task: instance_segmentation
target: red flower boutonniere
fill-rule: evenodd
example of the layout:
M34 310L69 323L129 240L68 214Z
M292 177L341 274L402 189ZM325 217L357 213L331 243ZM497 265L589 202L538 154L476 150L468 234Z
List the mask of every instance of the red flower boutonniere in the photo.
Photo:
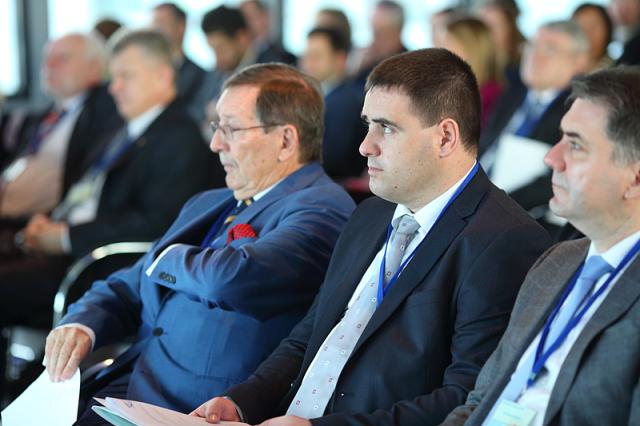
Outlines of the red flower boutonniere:
M244 223L238 224L229 229L228 233L227 244L235 240L246 238L256 238L257 234L251 225Z

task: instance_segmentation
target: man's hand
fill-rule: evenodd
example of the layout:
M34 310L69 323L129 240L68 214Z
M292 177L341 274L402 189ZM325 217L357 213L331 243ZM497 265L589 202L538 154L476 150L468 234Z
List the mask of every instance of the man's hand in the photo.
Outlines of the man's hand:
M52 221L46 216L40 214L32 217L23 231L24 245L27 250L49 254L61 254L64 252L62 244L62 238L68 227L65 223Z
M216 397L200 405L197 409L190 413L190 415L198 417L205 418L208 423L218 423L221 421L234 421L238 422L241 420L233 402L223 397Z
M311 426L311 422L309 420L296 416L286 415L288 416L283 416L274 418L267 420L258 426Z
M84 331L76 327L63 327L52 330L49 334L46 340L45 357L45 364L50 377L51 381L56 382L68 380L72 377L81 362L86 356L91 348L92 344L90 336Z

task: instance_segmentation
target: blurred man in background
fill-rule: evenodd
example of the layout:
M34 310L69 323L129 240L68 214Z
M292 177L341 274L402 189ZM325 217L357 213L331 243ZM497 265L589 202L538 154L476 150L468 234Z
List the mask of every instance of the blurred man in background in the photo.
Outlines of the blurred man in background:
M366 165L366 159L359 154L358 148L364 137L366 130L360 119L360 114L364 98L362 89L347 78L347 60L350 47L349 43L337 29L317 28L308 33L307 46L302 61L302 69L320 82L325 98L325 129L323 143L323 166L328 175L335 179L343 179L349 177L361 175Z
M196 97L202 86L206 75L205 71L197 65L189 58L185 54L183 50L183 43L187 20L187 16L183 9L172 3L162 3L153 8L153 14L152 27L163 33L169 40L171 44L172 55L176 70L176 83L177 95L184 105L188 107L196 119L201 113L195 103Z

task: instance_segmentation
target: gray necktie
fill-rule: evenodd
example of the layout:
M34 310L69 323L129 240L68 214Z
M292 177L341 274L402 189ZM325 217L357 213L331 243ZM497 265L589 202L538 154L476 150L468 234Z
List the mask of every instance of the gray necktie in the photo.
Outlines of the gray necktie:
M373 278L355 299L352 305L348 308L343 317L322 344L303 380L286 414L310 419L322 416L334 390L341 372L377 306L377 284ZM415 235L419 225L411 215L405 215L395 220L394 229L387 250L387 259L385 271L385 286L388 282L387 271L393 276L400 265L404 252Z

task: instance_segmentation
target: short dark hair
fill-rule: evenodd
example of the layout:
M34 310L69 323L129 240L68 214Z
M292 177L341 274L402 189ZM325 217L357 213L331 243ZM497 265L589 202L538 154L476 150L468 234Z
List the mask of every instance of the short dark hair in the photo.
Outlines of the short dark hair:
M369 76L365 88L366 92L374 88L394 89L399 90L410 98L412 109L426 127L434 125L446 118L451 118L458 124L463 145L469 152L477 152L480 129L480 116L481 104L477 81L469 65L460 58L446 49L438 48L429 48L404 53L390 57L375 67Z
M165 9L169 10L177 21L184 23L186 22L187 16L185 11L174 3L168 2L164 2L166 3L161 3L155 6L153 10Z
M610 141L615 144L614 159L622 163L630 163L640 161L640 99L640 66L621 66L616 68L605 69L586 75L577 77L572 80L571 88L572 90L568 102L572 102L578 98L584 99L602 106L607 110L607 120L605 132Z
M405 15L403 7L397 2L392 0L382 0L377 3L376 7L385 9L393 14L394 16L395 23L399 29L403 28L405 20Z
M332 28L326 28L318 27L313 29L308 33L307 38L310 38L314 36L321 36L325 37L328 41L331 47L334 52L343 52L348 53L350 49L350 43L339 30Z
M223 85L223 90L233 87L244 86L251 86L258 87L259 91L256 102L256 115L262 124L273 123L280 123L291 124L296 127L299 136L300 146L299 162L321 161L322 143L324 128L324 100L317 82L307 75L288 65L277 63L255 64L245 68L230 77Z
M264 13L268 12L269 10L268 6L262 1L258 0L243 0L240 6L242 7L246 4L251 4L255 6L258 10Z
M323 28L329 27L334 28L340 32L343 36L349 43L351 45L352 36L351 27L349 20L345 13L341 9L326 8L320 9L317 13L317 15L324 14L330 18L331 22L326 22L322 23Z
M202 20L201 27L204 33L207 34L218 32L224 33L227 37L235 37L239 31L243 30L246 31L248 27L244 18L239 9L235 8L231 8L224 6L219 6L205 14Z

